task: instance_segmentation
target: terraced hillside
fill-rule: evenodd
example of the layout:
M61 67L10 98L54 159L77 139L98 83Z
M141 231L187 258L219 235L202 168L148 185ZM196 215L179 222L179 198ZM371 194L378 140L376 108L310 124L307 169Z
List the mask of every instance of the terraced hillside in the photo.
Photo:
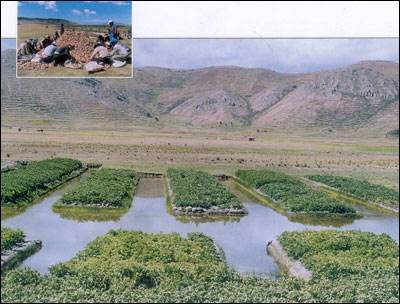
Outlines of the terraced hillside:
M265 69L252 69L236 67L213 67L194 70L176 70L153 67L135 68L133 79L45 79L15 79L15 52L8 49L2 53L1 91L2 97L2 126L50 125L66 127L119 128L129 129L135 126L150 125L177 127L182 125L215 127L228 126L294 130L304 130L315 129L335 131L347 130L368 132L372 130L378 136L383 136L399 128L399 88L398 63L383 61L362 62L338 69L313 73L299 74L280 73Z

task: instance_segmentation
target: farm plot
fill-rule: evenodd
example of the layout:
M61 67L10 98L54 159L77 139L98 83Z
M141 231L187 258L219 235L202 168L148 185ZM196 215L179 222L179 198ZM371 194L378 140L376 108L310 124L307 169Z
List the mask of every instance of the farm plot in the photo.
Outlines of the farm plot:
M1 271L2 273L6 270L11 268L41 248L41 241L36 241L26 240L25 235L23 231L19 229L14 230L5 226L1 226Z
M277 238L290 259L301 261L308 270L312 271L312 281L325 281L327 285L334 287L338 285L357 286L359 289L358 293L364 294L364 302L381 302L381 297L385 297L388 302L398 301L399 283L399 246L388 234L377 235L370 232L362 232L358 230L343 231L333 230L314 231L306 230L302 231L285 231ZM357 302L356 294L348 299L350 303Z
M1 174L1 205L4 206L21 207L30 203L38 196L47 193L68 180L81 174L84 170L82 167L82 163L78 160L63 158L56 158L39 161Z
M255 189L268 197L280 209L286 212L296 214L301 213L305 213L323 215L327 215L331 214L348 216L352 217L357 216L354 208L343 203L336 199L332 198L325 193L313 189L297 179L282 173L268 170L238 170L235 175L248 186Z
M176 212L197 213L210 213L233 214L243 214L247 213L246 209L238 198L212 176L207 173L199 171L180 169L167 169L167 179L168 189L171 190L172 202L172 211Z
M310 175L306 177L310 180L324 184L337 190L345 194L347 194L364 201L379 205L383 205L383 207L388 207L398 211L399 207L399 192L393 189L380 185L373 184L367 181L350 178L336 176L320 175Z
M283 276L279 280L241 276L224 262L223 255L211 238L199 233L189 233L187 238L181 237L178 233L162 234L147 234L139 231L112 230L90 243L70 261L52 266L48 275L42 275L37 271L27 267L10 271L1 277L1 301L5 303L14 302L49 302L146 303L183 302L202 303L207 302L290 303L356 303L365 302L388 303L398 303L398 248L390 238L384 235L378 236L356 232L322 232L316 237L299 234L298 238L290 234L279 237L292 258L297 257L313 270L313 277L309 281ZM318 246L332 258L332 263L323 255L317 255ZM311 265L312 257L316 257L316 263ZM322 243L315 242L318 236ZM303 242L307 247L302 251ZM367 254L359 259L359 255ZM339 253L335 257L333 252Z
M73 189L64 193L59 202L56 203L55 207L85 207L118 208L129 209L132 197L140 177L134 171L123 169L99 169L101 170L92 172L88 177L84 179Z

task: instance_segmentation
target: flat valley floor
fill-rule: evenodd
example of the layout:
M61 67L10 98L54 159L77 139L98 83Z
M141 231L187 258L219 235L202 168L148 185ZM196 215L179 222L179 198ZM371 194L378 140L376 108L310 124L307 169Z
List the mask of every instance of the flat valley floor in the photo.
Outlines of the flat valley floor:
M300 176L312 173L323 173L365 179L371 182L388 186L399 190L399 140L386 138L364 139L299 134L257 133L255 141L248 141L248 133L242 132L190 131L156 131L139 130L129 131L44 129L43 134L34 128L22 128L21 132L3 127L1 131L1 155L2 167L6 162L25 160L38 160L54 157L64 157L75 158L88 163L102 163L105 167L133 169L137 171L163 173L170 167L181 167L199 169L214 174L233 174L236 169L277 169L292 175Z

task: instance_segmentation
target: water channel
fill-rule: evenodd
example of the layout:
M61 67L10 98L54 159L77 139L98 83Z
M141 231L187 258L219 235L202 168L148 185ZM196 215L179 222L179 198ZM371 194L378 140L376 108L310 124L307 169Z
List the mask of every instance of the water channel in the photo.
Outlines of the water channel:
M155 179L145 178L140 181L129 211L124 214L112 214L56 213L51 207L67 189L74 187L78 179L50 194L43 198L23 213L2 221L2 225L23 230L29 239L40 239L44 243L41 250L25 260L20 267L28 266L39 271L43 274L47 273L49 267L59 262L64 262L72 258L90 242L98 236L106 233L111 229L141 230L150 233L164 233L177 232L183 236L190 232L202 232L211 237L223 247L228 263L237 271L247 275L258 275L268 277L279 277L279 269L273 258L266 253L266 242L273 239L285 230L320 229L338 229L345 230L356 229L373 232L377 234L387 233L399 243L399 218L391 215L385 215L377 211L367 209L360 206L354 206L363 214L363 218L344 223L321 223L317 221L295 221L291 220L268 207L258 204L256 200L248 196L230 181L224 182L242 201L249 212L246 216L236 218L216 217L179 217L172 215L167 212L163 183L163 179Z

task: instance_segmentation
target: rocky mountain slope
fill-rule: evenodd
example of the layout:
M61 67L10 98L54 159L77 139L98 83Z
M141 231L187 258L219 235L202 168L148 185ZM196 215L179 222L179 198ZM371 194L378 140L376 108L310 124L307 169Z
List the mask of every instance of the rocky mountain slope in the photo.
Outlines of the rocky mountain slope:
M280 73L265 69L253 69L234 67L213 67L194 70L176 70L153 67L136 68L132 79L15 79L15 51L8 50L2 52L1 91L1 116L2 126L44 124L69 127L114 128L129 128L133 126L150 124L167 125L171 127L185 125L199 127L239 126L251 128L282 128L288 130L311 129L373 132L381 136L399 127L399 65L393 62L379 61L360 62L346 67L313 73L297 74Z

